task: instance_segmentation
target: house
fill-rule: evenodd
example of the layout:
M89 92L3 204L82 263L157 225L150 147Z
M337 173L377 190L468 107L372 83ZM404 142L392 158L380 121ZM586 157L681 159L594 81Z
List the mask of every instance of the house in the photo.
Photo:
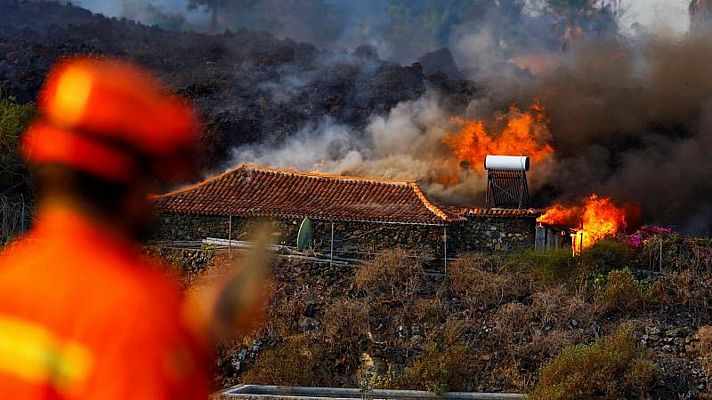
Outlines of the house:
M338 176L249 165L242 165L184 189L153 197L160 222L154 235L155 240L199 240L208 237L245 240L259 220L269 220L279 234L278 243L295 247L300 224L306 217L313 221L312 250L322 253L332 252L340 257L363 258L385 249L401 247L415 251L424 258L441 259L465 252L512 250L534 246L537 211L526 209L466 209L439 204L426 196L416 182L373 178Z

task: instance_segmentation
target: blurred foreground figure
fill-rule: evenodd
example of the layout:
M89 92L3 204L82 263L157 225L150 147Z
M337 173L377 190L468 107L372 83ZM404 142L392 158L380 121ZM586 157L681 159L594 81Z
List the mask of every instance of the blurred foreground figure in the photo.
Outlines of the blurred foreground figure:
M172 280L160 274L161 266L141 257L135 240L145 233L151 216L148 196L155 180L171 181L191 174L197 123L192 109L177 97L169 95L155 79L129 63L105 59L75 58L59 64L49 75L39 99L40 117L23 136L22 153L32 172L38 192L38 213L33 231L0 256L0 399L207 399L208 390L208 343L198 327L191 326L178 288Z

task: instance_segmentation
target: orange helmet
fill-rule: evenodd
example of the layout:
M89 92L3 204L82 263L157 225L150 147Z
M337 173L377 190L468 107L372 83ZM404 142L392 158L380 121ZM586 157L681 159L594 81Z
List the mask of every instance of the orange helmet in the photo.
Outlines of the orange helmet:
M150 173L165 181L172 182L186 177L195 172L194 156L197 149L198 120L191 106L179 97L169 94L161 83L147 72L129 62L105 58L76 57L61 62L51 70L40 94L38 103L42 115L28 130L23 137L21 153L29 163L38 164L55 163L64 164L109 180L129 183L141 174Z

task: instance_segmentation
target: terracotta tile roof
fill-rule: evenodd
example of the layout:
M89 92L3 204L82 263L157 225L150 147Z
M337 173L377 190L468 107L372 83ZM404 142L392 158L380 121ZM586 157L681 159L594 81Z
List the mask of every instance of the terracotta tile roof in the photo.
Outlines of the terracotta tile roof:
M514 209L492 208L489 209L485 208L465 208L460 211L459 215L475 217L505 218L518 217L533 217L531 218L539 217L543 212L543 210L535 209Z
M154 196L155 207L160 212L224 216L258 216L292 218L310 218L328 220L440 225L463 219L462 217L444 209L427 198L415 181L400 181L353 177L345 177L278 169L249 165L241 165L222 174L192 186L162 195Z

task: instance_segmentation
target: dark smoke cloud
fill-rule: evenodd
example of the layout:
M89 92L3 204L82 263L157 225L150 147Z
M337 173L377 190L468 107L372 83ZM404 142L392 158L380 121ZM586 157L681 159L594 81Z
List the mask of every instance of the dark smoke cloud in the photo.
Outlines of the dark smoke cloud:
M548 182L548 188L539 194L542 200L555 197L571 200L591 192L599 192L613 196L617 201L640 203L646 220L677 225L682 229L698 233L709 233L711 227L712 189L712 71L712 45L706 32L677 40L659 37L637 46L618 42L588 43L577 49L563 65L524 88L518 95L522 99L541 98L550 118L556 153L557 165Z
M529 75L520 71L507 79L485 79L484 90L463 109L455 110L446 106L447 101L429 91L422 99L402 103L385 115L375 115L363 131L327 123L301 134L299 143L322 143L323 147L316 146L298 147L285 143L278 146L253 147L235 151L236 161L249 161L308 169L318 168L335 173L419 179L431 195L451 201L479 204L485 185L480 176L474 176L459 185L447 188L432 182L432 177L452 156L442 145L443 136L454 130L451 120L452 115L491 120L513 103L525 109L534 98L541 101L549 117L555 155L551 163L536 167L531 176L536 206L546 206L553 200L576 201L592 193L612 196L616 202L638 204L643 212L641 221L676 225L682 231L701 234L709 233L712 221L712 113L712 44L703 33L678 39L652 37L636 42L626 42L619 39L599 40L579 43L569 54L533 53L532 58L553 58L553 68L539 75ZM281 154L299 154L299 159L286 166ZM340 152L329 154L327 143L340 142Z

